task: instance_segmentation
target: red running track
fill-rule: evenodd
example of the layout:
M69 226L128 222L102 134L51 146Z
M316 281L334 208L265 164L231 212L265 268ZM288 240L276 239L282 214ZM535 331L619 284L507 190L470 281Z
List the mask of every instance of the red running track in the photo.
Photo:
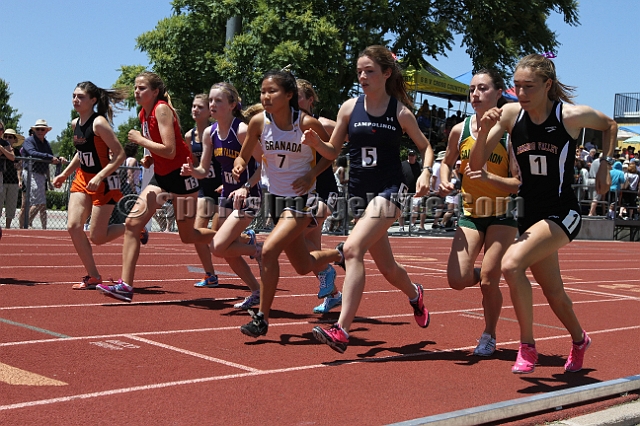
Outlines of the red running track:
M510 373L518 346L518 328L506 285L502 283L504 306L498 328L498 350L492 358L483 359L470 355L483 328L480 290L476 287L459 292L447 288L445 268L451 240L446 238L392 238L392 246L399 262L404 264L413 280L425 286L425 300L433 318L427 330L416 326L406 297L385 282L368 255L366 288L346 353L341 355L312 339L311 328L337 320L338 312L323 316L310 313L318 302L316 277L297 276L284 257L280 283L267 337L255 340L241 334L238 327L250 320L246 312L233 309L233 304L249 293L228 266L218 263L221 285L214 289L195 289L192 284L202 277L193 247L182 244L176 234L151 234L150 243L143 247L136 273L136 293L132 304L121 303L92 291L71 291L71 286L85 274L66 232L5 230L0 247L0 424L257 424L272 425L387 424L639 374L638 337L640 328L640 278L631 259L640 259L640 243L575 241L560 251L562 274L580 320L593 339L582 372L569 374L562 369L571 345L569 335L546 304L540 288L534 284L535 328L540 364L532 375L520 376ZM121 240L93 249L103 277L120 277ZM341 237L324 237L324 246L333 247ZM344 274L338 267L338 287L342 285Z

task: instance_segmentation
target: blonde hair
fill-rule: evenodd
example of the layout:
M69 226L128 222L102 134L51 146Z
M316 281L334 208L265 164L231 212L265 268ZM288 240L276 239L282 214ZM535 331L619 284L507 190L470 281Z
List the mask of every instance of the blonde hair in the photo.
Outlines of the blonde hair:
M543 82L546 82L549 78L552 83L548 93L548 99L554 102L560 100L564 102L573 104L572 100L575 96L573 94L575 87L564 85L557 80L555 65L550 59L538 54L531 54L521 59L516 66L515 70L527 68L531 70L536 75L542 78Z
M264 111L264 107L261 103L258 103L251 105L244 110L243 113L243 117L244 115L246 121L248 122L254 116Z

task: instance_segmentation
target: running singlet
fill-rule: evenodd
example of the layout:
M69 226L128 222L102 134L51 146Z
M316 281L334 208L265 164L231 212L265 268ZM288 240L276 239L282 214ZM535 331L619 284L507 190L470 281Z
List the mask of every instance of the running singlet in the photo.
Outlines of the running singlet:
M364 105L364 94L357 99L350 117L348 133L349 137L349 153L350 157L349 188L350 193L355 194L373 193L377 194L384 189L404 182L400 156L400 143L403 131L397 119L397 100L391 96L386 112L380 117L372 116L366 112Z
M173 171L179 170L186 161L187 158L191 156L190 150L182 137L176 114L172 108L172 112L174 116L173 125L176 147L176 153L173 159L168 159L157 155L151 152L154 162L154 172L156 175L163 176L167 175ZM155 105L148 118L145 118L146 113L143 108L140 112L139 117L142 127L142 136L157 143L162 143L162 139L160 134L157 120L155 115L155 111L160 104L169 105L164 101L158 101Z
M293 129L286 131L279 129L273 121L270 114L264 111L264 126L261 138L263 153L263 160L266 166L269 182L269 191L273 194L281 196L289 196L294 197L298 196L292 188L292 182L310 171L315 164L315 150L308 146L301 143L302 132L300 125L301 112L291 109ZM315 191L315 181L311 187L310 192Z
M240 177L239 181L234 179L232 173L235 159L239 156L242 146L238 140L237 133L241 120L237 118L234 118L230 129L225 139L221 138L217 125L214 125L211 134L213 149L213 153L217 161L220 165L223 179L223 188L222 197L228 197L230 193L239 188L246 182L256 169L256 164L255 160L252 156L248 163L245 171Z
M78 154L80 162L80 166L83 171L94 175L100 172L110 161L108 152L109 150L105 142L93 132L93 123L98 116L95 112L84 124L80 125L79 118L76 124L73 136L73 142Z
M202 180L206 179L210 179L214 180L214 185L218 186L222 183L221 174L221 169L220 165L216 159L214 154L213 156L212 154L211 163L208 170L207 176ZM202 143L196 141L196 129L194 128L191 132L191 150L193 157L197 158L197 162L196 166L200 166L203 151L203 147ZM214 123L212 127L212 132L216 127L218 123Z
M464 215L474 217L485 217L490 216L503 215L506 211L493 211L497 207L505 203L497 203L496 199L509 197L510 193L500 189L488 182L483 181L479 179L465 179L462 174L462 184L461 188L463 203ZM502 177L509 177L510 151L508 133L505 133L496 147L495 147L486 164L486 171L495 175ZM471 150L476 141L471 130L471 121L472 117L467 117L464 122L462 131L458 142L461 163L460 170L464 171L468 163ZM490 199L490 203L482 202L482 209L490 207L491 205L492 211L485 211L478 212L474 210L480 206L476 201L481 197L486 197Z
M567 132L562 122L562 102L556 101L548 118L540 125L533 124L527 112L521 110L511 132L512 146L516 159L522 181L518 195L524 199L526 216L533 212L547 213L556 209L560 206L577 205L577 199L571 187L574 167L574 155L576 148L576 142Z

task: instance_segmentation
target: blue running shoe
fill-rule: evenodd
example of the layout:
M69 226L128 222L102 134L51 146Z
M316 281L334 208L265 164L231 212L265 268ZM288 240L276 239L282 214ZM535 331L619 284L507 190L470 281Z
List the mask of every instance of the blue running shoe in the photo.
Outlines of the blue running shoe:
M203 280L194 284L194 287L201 288L213 288L218 286L218 279L217 275L213 274L207 272Z
M335 292L335 284L336 272L334 268L329 264L326 269L318 273L319 285L319 291L317 297L320 299L327 297Z
M254 230L250 229L247 230L243 232L249 237L249 242L246 244L251 245L256 245L256 235Z
M131 302L133 295L133 287L128 285L120 279L113 285L98 284L95 289L107 296L111 297L128 302Z
M313 312L317 314L323 314L327 313L332 309L337 306L341 305L342 300L342 296L341 292L337 292L336 296L327 296L322 303L314 308Z

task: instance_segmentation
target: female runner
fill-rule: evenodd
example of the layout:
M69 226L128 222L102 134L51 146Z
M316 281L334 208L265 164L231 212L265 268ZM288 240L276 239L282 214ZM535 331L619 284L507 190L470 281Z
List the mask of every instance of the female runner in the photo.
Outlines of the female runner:
M356 206L350 198L350 205L356 209L354 215L359 218L353 230L342 247L346 269L346 275L343 287L343 302L339 321L327 330L317 326L312 331L316 338L342 354L348 346L348 332L361 300L365 282L364 255L368 250L380 271L389 283L401 290L408 298L414 312L414 317L419 326L427 327L429 323L429 314L423 303L423 287L412 283L405 269L395 261L386 231L401 213L407 189L401 169L400 152L400 139L405 131L416 144L424 161L423 170L416 184L417 196L424 195L428 191L433 159L433 151L427 139L421 131L413 114L406 105L411 105L400 69L390 51L382 46L369 46L360 55L357 62L357 73L364 95L346 101L339 110L337 124L328 144L310 132L305 132L305 142L316 149L328 159L335 159L348 136L350 161L349 197L359 197L360 205Z
M238 93L234 86L228 83L218 83L212 86L209 96L209 106L210 114L217 122L203 131L203 142L202 161L200 166L195 168L190 164L184 164L182 175L205 176L208 171L202 165L210 163L212 155L221 166L221 174L223 178L222 196L220 201L216 235L212 241L210 253L218 257L223 257L232 269L248 286L252 293L234 307L241 309L247 309L259 303L260 295L260 286L242 255L255 257L259 261L259 246L256 242L255 235L251 230L249 245L240 238L260 207L260 193L258 183L260 176L259 166L262 154L258 146L249 161L247 169L238 179L234 178L232 172L235 158L239 155L246 136L247 125L245 124Z
M316 216L317 226L308 228L306 232L306 239L310 251L322 249L321 242L323 225L328 216L337 209L338 195L338 190L332 167L332 162L326 159L316 152L316 164L308 174L294 181L294 188L301 186L303 190L309 188L304 185L310 186L315 179L318 198L318 206ZM312 312L322 314L327 313L333 308L340 305L342 301L342 295L335 286L336 273L332 265L328 265L323 271L313 271L319 280L319 287L318 298L323 299L322 303L314 308ZM313 115L314 102L319 102L319 98L310 82L303 79L296 79L298 90L298 103L301 110ZM315 117L320 121L330 138L335 126L335 121L322 117Z
M603 131L603 150L608 164L613 163L612 155L617 133L615 121L590 107L571 104L571 88L558 81L554 63L544 56L535 54L522 58L516 66L514 81L518 103L508 104L501 109L493 108L486 112L482 118L476 143L471 152L469 165L472 170L480 170L486 163L505 131L509 132L512 142L511 147L519 168L522 183L517 194L523 199L525 212L518 212L519 237L507 250L502 261L502 271L507 282L520 328L521 342L516 361L512 368L512 373L530 373L534 371L538 356L533 335L533 297L531 284L525 273L528 268L540 286L552 310L570 333L573 343L564 370L568 372L576 372L582 368L585 352L592 341L578 321L570 300L564 289L558 259L558 250L577 237L581 224L580 207L572 187L574 155L577 139L583 127ZM608 191L609 168L603 160L596 178L596 188L599 193Z
M216 231L206 229L194 229L195 216L187 213L195 210L199 185L195 177L180 177L181 166L191 155L188 145L183 141L177 115L170 103L170 99L163 81L159 76L151 72L143 72L136 77L134 94L136 101L142 108L139 116L142 127L142 133L133 129L129 131L128 140L148 149L153 157L154 174L149 183L142 191L126 220L123 249L123 263L121 279L112 285L99 284L96 289L108 296L128 302L132 300L135 268L140 253L140 242L138 237L156 210L168 199L173 199L179 234L183 243L209 243Z
M506 250L515 239L517 222L513 217L507 216L504 204L510 194L516 194L520 182L517 176L518 171L515 162L510 161L509 137L506 133L496 146L486 168L473 172L467 167L471 148L474 144L480 123L479 117L491 108L504 105L505 101L502 94L505 89L504 80L496 71L484 69L474 75L469 86L470 102L476 113L452 127L445 156L440 168L441 183L439 188L441 197L455 190L450 178L452 166L460 157L460 170L464 170L461 189L464 214L459 218L448 261L447 274L450 287L459 291L480 283L485 322L485 328L474 351L474 355L489 356L494 353L496 345L496 327L500 314L503 300L499 285L501 274L501 260ZM484 256L480 268L474 268L475 261L484 246ZM480 212L475 209L488 206L493 210ZM502 211L495 211L499 206Z
M78 151L62 173L54 177L52 184L58 189L75 170L76 173L70 191L67 228L77 253L87 272L81 282L71 287L76 290L94 289L103 282L93 257L91 242L97 245L104 244L124 234L124 224L108 224L114 208L123 196L120 187L120 180L116 172L125 159L125 153L111 126L113 115L113 106L122 102L128 97L128 91L120 89L103 89L87 81L78 84L73 93L73 106L80 116L72 121L74 145ZM90 214L89 239L84 231L84 226Z
M217 229L216 222L217 205L219 196L218 189L222 183L220 165L213 157L207 162L202 162L204 139L203 133L211 124L210 120L211 116L209 109L207 94L198 94L193 99L191 111L196 127L185 133L185 141L191 148L195 166L202 166L206 173L197 176L200 188L198 192L197 211L199 212L193 225L197 228L208 228L209 220L213 220L212 229ZM218 278L215 272L210 249L207 244L196 244L195 248L205 272L204 278L193 285L198 288L210 288L218 286Z
M305 191L294 188L294 181L308 173L315 163L315 151L302 143L303 132L311 129L327 140L328 136L318 120L299 109L296 81L292 74L286 71L270 71L264 75L261 87L261 103L266 111L253 117L249 123L246 138L239 156L235 161L233 176L237 181L247 168L248 162L257 145L261 145L264 156L265 169L269 182L270 211L276 225L264 243L262 254L260 311L256 314L251 311L253 320L240 328L243 333L254 338L267 334L269 313L275 294L279 277L278 256L284 251L298 274L303 275L312 271L325 270L328 264L339 260L341 256L337 250L329 250L309 252L304 234L305 228L317 225L313 216L316 205L314 190L315 183Z

